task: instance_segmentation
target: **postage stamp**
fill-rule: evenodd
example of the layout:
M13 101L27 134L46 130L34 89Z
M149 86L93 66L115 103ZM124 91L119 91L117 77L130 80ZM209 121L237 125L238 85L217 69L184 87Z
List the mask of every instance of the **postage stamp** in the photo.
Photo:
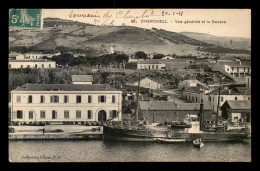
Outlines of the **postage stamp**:
M10 9L9 12L9 27L12 28L22 28L37 29L41 29L42 27L42 9Z

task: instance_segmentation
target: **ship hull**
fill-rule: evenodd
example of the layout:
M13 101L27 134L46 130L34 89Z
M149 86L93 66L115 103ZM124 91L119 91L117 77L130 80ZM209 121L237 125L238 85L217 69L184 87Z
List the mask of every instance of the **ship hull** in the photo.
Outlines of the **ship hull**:
M210 141L214 142L219 141L240 141L244 139L248 138L248 134L244 133L212 133L208 132L196 133L174 132L171 131L164 135L164 136L160 135L159 137L154 135L151 130L128 130L126 129L107 126L103 126L103 140L125 141L142 141L147 142L156 141L157 138L161 138L174 139L178 140L179 139L185 140L187 142L191 142L196 139L199 138L203 140L204 141Z
M113 127L107 126L103 126L103 140L107 140L124 141L154 141L154 139L152 136L152 132L149 130L131 130L120 128Z

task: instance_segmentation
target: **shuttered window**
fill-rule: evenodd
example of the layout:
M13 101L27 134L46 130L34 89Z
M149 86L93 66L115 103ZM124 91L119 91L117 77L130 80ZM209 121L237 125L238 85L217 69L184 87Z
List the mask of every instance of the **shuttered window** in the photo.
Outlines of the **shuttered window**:
M28 103L32 103L32 95L29 95L28 98Z
M17 97L17 103L20 103L21 101L21 96L19 94Z
M22 119L23 117L23 111L21 110L17 110L16 114L17 113L16 117L17 115L17 119Z
M29 119L33 119L33 112L31 111L29 111Z
M103 103L107 102L106 101L106 96L102 95L98 96L98 102Z
M41 95L40 98L40 103L44 103L45 101L45 96Z
M92 103L92 96L90 94L88 97L88 103Z
M112 97L112 103L115 103L116 102L116 98L114 94Z
M69 97L70 96L66 95L64 97L64 103L68 103L69 101Z
M57 112L58 111L54 110L52 112L52 119L56 119L57 117Z
M45 118L45 111L40 111L40 118L43 119Z
M110 118L116 118L117 116L117 111L115 110L111 110L109 111L110 113Z
M59 96L55 95L51 96L50 97L50 102L53 103L59 103Z
M76 112L76 118L81 118L81 112L82 111L78 110Z
M79 95L77 96L76 97L76 103L81 103L81 96Z
M92 113L93 111L92 110L88 110L88 119L92 119Z
M69 112L70 111L66 110L64 112L64 118L69 118Z

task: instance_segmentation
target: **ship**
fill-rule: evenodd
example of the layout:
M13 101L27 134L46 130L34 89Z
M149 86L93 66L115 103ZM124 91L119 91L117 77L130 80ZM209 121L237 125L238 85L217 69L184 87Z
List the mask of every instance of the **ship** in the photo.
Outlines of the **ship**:
M172 128L172 130L162 131L157 130L149 128L143 124L137 121L138 115L138 101L140 85L140 72L139 74L139 78L137 98L137 105L135 113L135 121L130 125L123 125L125 124L117 125L111 125L103 124L103 140L126 141L147 141L152 142L150 141L158 142L158 138L163 141L176 141L181 140L184 142L191 142L199 138L204 141L240 141L249 137L250 133L249 128L245 127L246 128L237 129L233 131L226 131L225 128L221 129L218 124L218 109L216 116L216 125L213 132L203 128L203 120L202 122L203 114L203 105L202 101L200 105L199 122L199 128L196 132L189 131L194 128L194 124L190 124L192 128L188 128L178 129ZM221 81L220 84L221 86Z

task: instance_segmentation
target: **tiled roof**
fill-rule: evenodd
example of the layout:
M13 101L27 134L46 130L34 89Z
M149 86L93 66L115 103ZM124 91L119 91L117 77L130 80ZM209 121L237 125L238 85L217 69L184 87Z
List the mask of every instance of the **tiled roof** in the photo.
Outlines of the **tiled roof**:
M74 84L24 84L23 86L19 87L12 91L121 91L119 90L114 88L110 86L103 84L91 84L87 85L79 84L80 85Z
M229 105L231 109L245 109L250 110L251 108L251 101L245 100L228 100L225 102L229 104L227 105Z
M243 95L251 95L251 88L249 87L236 87L235 90L236 88L237 92Z
M176 103L177 106L179 110L200 110L200 103ZM210 103L204 103L203 108L205 110L212 110L212 109L209 104Z
M139 61L138 64L162 64L157 60L142 60L144 61Z
M157 101L149 101L151 102L143 101L139 101L140 109L143 110L160 110L158 111L165 110L178 110L176 106L173 102Z
M148 102L144 101L139 101L140 109L143 110L155 110L159 111L168 110L200 110L200 103L177 103L165 101L152 101ZM212 108L208 105L210 104L204 104L204 110L212 110Z
M36 59L34 60L9 60L9 62L56 62L51 60L45 59Z
M221 89L220 94L223 95L240 95L240 93L236 92L235 91L222 88ZM218 95L219 93L219 89L218 88L216 89L211 91L210 94Z
M72 81L75 82L93 82L93 75L72 75Z
M185 88L184 92L188 92L201 94L200 93L200 91L201 87L189 87Z

